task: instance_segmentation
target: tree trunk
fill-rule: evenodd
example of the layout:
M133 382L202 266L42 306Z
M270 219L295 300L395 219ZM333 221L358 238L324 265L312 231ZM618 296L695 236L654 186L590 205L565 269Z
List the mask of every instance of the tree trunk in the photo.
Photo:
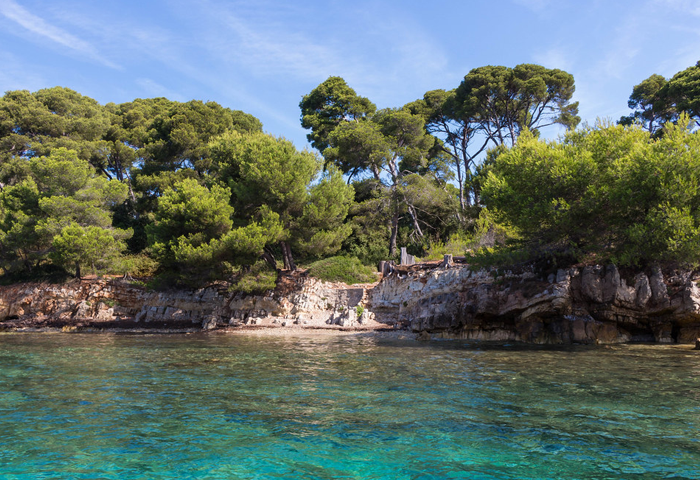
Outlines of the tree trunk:
M31 273L33 267L31 262L28 256L19 251L20 252L18 252L24 264L28 271L29 272Z
M75 263L76 273L76 278L81 279L81 273L79 261Z
M466 208L463 181L461 177L461 175L458 179L459 194L460 212L464 212Z
M407 203L408 207L408 211L414 225L414 230L416 234L419 238L423 238L423 234L422 230L419 225L417 215L413 206L412 205Z
M381 173L379 169L376 165L372 164L370 167L371 170L376 181L381 182Z
M461 160L458 156L453 154L452 156L457 172L457 179L459 190L459 195L460 211L463 212L466 208L465 203L464 184L464 180L461 167Z
M291 271L295 271L296 267L293 258L290 246L286 241L281 241L280 244L282 250L284 263L284 269Z
M136 197L133 190L130 178L127 182L127 184L129 192L130 197L133 203L136 203Z
M392 218L391 229L390 245L389 254L390 258L394 258L396 256L397 248L397 240L398 226L399 216L397 208Z
M265 247L264 251L261 257L262 259L266 261L269 266L274 270L277 271L277 267L276 260L270 248L269 247Z

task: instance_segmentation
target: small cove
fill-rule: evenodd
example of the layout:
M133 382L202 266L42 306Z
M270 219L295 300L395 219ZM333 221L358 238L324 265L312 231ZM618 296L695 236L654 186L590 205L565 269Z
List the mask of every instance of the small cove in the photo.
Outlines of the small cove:
M0 479L74 478L78 479L185 478L353 478L388 479L473 478L477 479L700 478L700 352L677 346L642 345L542 347L516 344L482 344L459 341L420 342L369 336L309 336L267 337L215 334L179 335L1 334L0 339Z

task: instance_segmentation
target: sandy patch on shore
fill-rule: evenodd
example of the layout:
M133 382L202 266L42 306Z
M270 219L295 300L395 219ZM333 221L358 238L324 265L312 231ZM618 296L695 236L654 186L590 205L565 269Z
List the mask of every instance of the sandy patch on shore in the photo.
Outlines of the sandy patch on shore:
M24 327L5 329L1 333L41 333L64 334L91 334L104 335L115 334L156 335L166 334L179 335L232 335L266 337L336 337L347 336L379 338L403 340L413 340L417 338L417 334L407 329L391 329L384 326L362 328L329 326L325 327L315 326L293 326L248 325L244 326L219 328L210 330L202 330L197 328L179 329L157 328L108 328L104 329L91 327L75 328L35 327Z
M380 329L334 328L329 327L325 328L283 327L268 327L264 326L258 327L247 326L242 328L241 327L212 330L210 333L233 335L258 336L291 337L306 336L325 337L348 336L355 336L374 337L391 339L412 340L416 338L416 334L407 329L388 329L384 328Z

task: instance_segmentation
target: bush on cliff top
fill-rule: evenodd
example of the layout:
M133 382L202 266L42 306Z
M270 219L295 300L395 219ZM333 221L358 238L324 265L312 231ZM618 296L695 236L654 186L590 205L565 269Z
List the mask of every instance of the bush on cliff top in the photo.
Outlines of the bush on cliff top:
M232 292L239 292L249 294L261 294L276 288L277 272L271 269L265 261L258 261L247 271L240 271L234 283L228 290Z
M685 118L676 125L667 125L661 138L651 140L649 134L637 127L603 125L570 132L559 142L542 141L528 132L521 135L516 146L500 155L490 167L482 192L482 200L501 222L516 227L536 256L542 251L563 249L575 255L580 262L593 257L597 263L610 261L622 265L642 265L655 262L677 262L697 265L700 261L700 133L692 133Z
M342 282L350 285L360 283L370 283L375 282L377 278L372 267L364 266L357 257L338 256L334 256L315 262L309 266L308 271L310 276L326 281L333 282Z

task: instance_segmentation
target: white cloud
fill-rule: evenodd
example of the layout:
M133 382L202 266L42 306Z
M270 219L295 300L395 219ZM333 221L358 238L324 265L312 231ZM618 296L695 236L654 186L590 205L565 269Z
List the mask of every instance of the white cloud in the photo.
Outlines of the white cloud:
M35 15L16 3L14 0L0 0L0 14L34 34L47 39L69 50L91 59L111 68L119 68L117 65L101 56L95 47L89 43L84 41L76 36L60 28L50 24L40 17Z
M332 50L328 46L319 44L309 39L303 33L292 30L276 23L273 18L265 18L240 8L230 8L226 5L207 2L199 7L200 12L208 17L207 21L211 26L199 41L199 45L218 61L229 67L243 67L249 72L259 76L291 76L297 79L308 79L317 77L337 62Z
M343 20L339 29L326 31L321 28L310 32L308 21L312 14L304 11L304 7L287 7L282 10L261 7L256 3L239 2L227 3L205 0L197 4L196 10L208 27L202 36L192 42L210 55L220 71L230 74L229 79L234 82L242 75L251 75L268 80L278 78L283 86L286 81L321 82L331 75L341 75L357 90L374 87L384 89L390 83L395 93L397 85L427 84L437 76L444 75L448 64L447 57L439 46L420 24L411 18L401 17L401 12L394 12L391 18L380 10L369 11L345 5L336 8L332 13Z
M574 64L573 54L560 47L554 47L542 52L536 52L533 56L535 62L547 68L553 68L569 71L573 68Z

